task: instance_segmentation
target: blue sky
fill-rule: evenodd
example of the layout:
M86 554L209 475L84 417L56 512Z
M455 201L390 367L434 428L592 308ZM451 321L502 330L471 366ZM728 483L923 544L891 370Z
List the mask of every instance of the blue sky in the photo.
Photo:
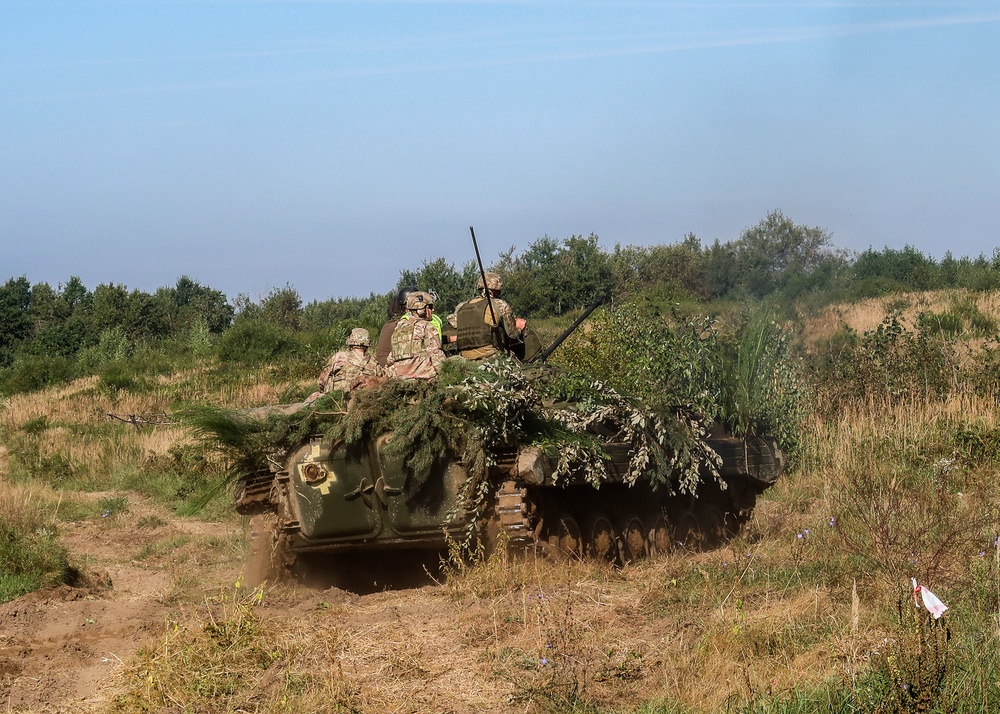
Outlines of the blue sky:
M1000 243L1000 2L789 2L488 0L352 2L316 0L6 0L0 8L0 280L19 275L56 285L77 274L90 289L108 281L151 292L185 274L226 294L259 297L290 283L306 301L389 291L403 270L441 256L459 266L474 257L467 227L473 224L487 262L512 245L522 249L541 236L600 235L602 246L676 243L691 231L705 242L732 240L776 208L797 222L829 230L837 246L853 250L911 245L932 256L991 254Z

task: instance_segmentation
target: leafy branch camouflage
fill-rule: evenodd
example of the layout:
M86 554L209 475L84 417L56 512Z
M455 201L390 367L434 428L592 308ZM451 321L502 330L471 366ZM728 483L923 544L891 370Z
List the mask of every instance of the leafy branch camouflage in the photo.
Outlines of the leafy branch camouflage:
M706 428L697 417L681 408L657 412L598 381L586 381L551 368L525 369L513 360L501 357L481 364L449 359L437 381L390 381L379 389L354 391L348 410L343 393L333 392L301 408L263 409L248 413L205 407L187 410L178 416L229 462L228 474L234 477L267 469L269 463L282 463L299 447L318 434L331 443L341 443L349 450L363 448L385 434L393 435L385 444L385 457L401 460L411 480L420 485L445 462L458 456L470 475L469 494L489 491L483 487L495 452L506 445L537 446L555 459L554 481L583 478L595 485L612 479L632 484L642 478L673 492L695 493L703 469L717 476L718 457L706 443ZM630 459L626 474L611 474L605 443L629 449Z

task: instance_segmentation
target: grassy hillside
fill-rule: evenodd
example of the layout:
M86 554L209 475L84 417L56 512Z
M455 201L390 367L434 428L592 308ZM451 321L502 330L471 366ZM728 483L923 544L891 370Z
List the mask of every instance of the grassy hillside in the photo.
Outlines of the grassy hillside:
M286 612L283 586L246 592L236 562L229 584L201 581L191 560L181 560L172 576L180 615L127 666L119 685L118 711L218 711L226 692L256 711L442 711L715 712L989 711L999 699L1000 575L1000 441L992 353L1000 307L997 293L908 295L835 307L798 325L810 400L796 468L765 494L744 532L723 548L697 553L679 543L670 556L613 570L600 565L496 558L476 566L453 565L435 591L361 602L321 597L315 610ZM4 400L0 417L0 472L3 476L0 600L78 576L87 564L68 562L58 534L67 521L90 521L125 530L136 527L125 514L130 499L149 498L181 517L217 483L224 466L168 421L174 407L195 402L243 407L283 401L309 390L314 374L262 367L240 373L207 361L178 373L145 376L125 385L101 376ZM940 621L914 606L909 585L914 576L951 607ZM197 517L236 521L223 494ZM400 619L398 612L418 601L426 614ZM446 676L457 668L462 684Z

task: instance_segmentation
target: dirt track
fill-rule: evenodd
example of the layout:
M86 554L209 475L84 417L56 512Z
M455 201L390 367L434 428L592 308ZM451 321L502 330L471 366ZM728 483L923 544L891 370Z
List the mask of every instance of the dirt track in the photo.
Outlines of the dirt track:
M589 677L591 702L638 704L662 681L662 647L684 645L692 623L643 622L641 593L612 572L559 571L554 582L550 562L536 585L526 588L485 580L479 593L435 585L364 594L326 587L284 586L267 590L256 611L272 632L296 638L297 666L323 674L343 710L424 712L531 711L532 687L575 687ZM163 648L166 634L179 625L200 633L220 593L232 593L244 563L242 527L172 517L151 504L130 496L130 512L113 521L86 521L61 525L62 537L82 575L79 584L36 592L0 606L0 712L104 712L126 684L123 673L134 663L137 650ZM570 664L560 671L550 669L560 648ZM264 677L254 685L265 698L274 685Z
M147 558L137 562L136 556L162 542L195 543L202 536L230 537L226 526L176 519L151 528L129 528L122 522L112 523L85 521L60 525L63 541L70 551L70 562L81 569L80 578L74 585L45 589L0 606L0 704L6 711L75 712L99 711L105 704L116 676L138 648L162 638L175 586L174 564L168 559ZM131 518L154 510L149 504L136 504L133 496ZM192 562L201 572L212 573L211 558L203 557Z

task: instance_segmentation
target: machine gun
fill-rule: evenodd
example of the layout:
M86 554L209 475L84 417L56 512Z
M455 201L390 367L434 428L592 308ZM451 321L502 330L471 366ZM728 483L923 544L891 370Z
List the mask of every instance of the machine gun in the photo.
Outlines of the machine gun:
M469 225L489 312L492 319L493 330L497 345L507 352L512 354L524 363L543 363L587 317L607 300L607 295L602 295L586 307L581 315L544 350L534 331L528 328L520 340L511 340L500 325L491 299L490 292L486 285L486 273L482 262L474 227Z

